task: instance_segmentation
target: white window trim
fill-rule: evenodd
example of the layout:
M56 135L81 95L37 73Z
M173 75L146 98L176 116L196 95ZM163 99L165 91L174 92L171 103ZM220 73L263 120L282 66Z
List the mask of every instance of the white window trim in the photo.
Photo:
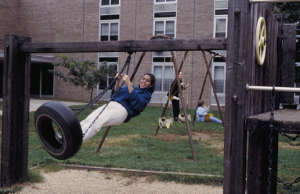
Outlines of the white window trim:
M216 38L216 22L217 19L226 19L225 37L224 38L228 37L227 36L228 26L228 16L226 15L215 15L214 19L213 34L213 38ZM221 38L222 37L217 37L217 38Z
M119 0L119 4L115 5L111 5L111 0L109 0L109 5L102 5L102 0L100 0L100 7L117 7L121 5L121 0Z
M153 21L153 37L155 34L155 23L158 22L164 22L164 35L166 31L166 22L169 21L174 21L174 37L172 38L176 38L176 24L177 26L176 22L176 18L175 17L173 18L161 18L157 19L159 18L154 18Z
M214 70L216 66L219 66L224 67L224 92L222 93L217 93L218 100L220 96L221 97L224 98L224 103L225 103L226 86L226 62L212 62L211 73L214 81ZM213 99L212 98L215 98L214 95L212 87L211 88L211 99L210 101L211 103ZM220 103L221 106L225 106L225 104L223 104ZM210 105L218 105L216 104L210 103L212 104Z
M98 40L101 41L101 33L102 35L101 26L103 24L109 24L109 36L110 34L110 27L111 23L118 23L118 39L117 41L121 40L120 39L120 21L118 20L100 20L99 27L99 33ZM110 41L109 39L108 41Z
M167 67L171 67L172 68L171 77L172 78L169 78L171 82L170 85L171 87L171 84L174 79L175 73L174 74L173 62L164 62L166 63L162 62L152 62L152 73L154 73L154 68L157 67L162 67L162 69L165 67L163 66ZM168 91L163 91L163 87L162 86L162 90L159 91L155 90L155 93L163 93L167 94ZM153 61L153 57L152 56L152 61ZM163 71L161 72L165 73Z
M177 3L177 0L173 1L168 1L164 0L164 2L156 2L156 0L154 0L154 4L164 4Z

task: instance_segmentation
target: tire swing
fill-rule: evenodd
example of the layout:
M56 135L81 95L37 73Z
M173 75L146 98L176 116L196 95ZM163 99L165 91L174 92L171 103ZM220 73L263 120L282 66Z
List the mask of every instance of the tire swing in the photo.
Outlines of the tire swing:
M90 128L94 122L90 126L83 134L80 123L76 116L85 109L91 106L101 98L116 82L117 78L115 78L107 88L106 88L99 94L90 102L79 110L75 115L73 112L73 110L61 102L55 101L48 102L39 107L35 113L34 120L36 130L40 141L43 146L50 155L56 159L61 160L65 160L70 158L76 154L79 150L83 141L83 137L87 132ZM130 52L123 69L120 72L121 74L127 65L127 75L129 70L131 56ZM99 118L96 116L95 120ZM107 104L111 101L113 97L111 99Z
M57 101L51 101L40 106L35 113L34 120L35 125L38 136L43 146L50 155L55 158L59 160L65 160L72 157L77 153L81 146L82 142L82 133L81 126L77 118L73 112L69 107L62 103Z

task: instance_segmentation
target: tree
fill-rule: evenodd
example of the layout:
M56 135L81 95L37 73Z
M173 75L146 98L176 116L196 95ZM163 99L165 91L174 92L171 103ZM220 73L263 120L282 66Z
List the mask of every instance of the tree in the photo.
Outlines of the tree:
M48 70L48 71L64 81L65 82L69 82L76 86L80 86L81 87L90 94L90 98L92 101L93 92L97 85L101 83L101 81L107 80L108 73L109 74L110 74L116 73L117 65L113 64L107 65L106 61L104 62L100 65L99 70L95 65L95 61L93 60L81 60L75 57L69 57L65 55L60 55L61 59L61 61L60 62L56 62L52 64L55 68L60 66L69 70L68 71L67 75L66 75L61 71L52 70Z

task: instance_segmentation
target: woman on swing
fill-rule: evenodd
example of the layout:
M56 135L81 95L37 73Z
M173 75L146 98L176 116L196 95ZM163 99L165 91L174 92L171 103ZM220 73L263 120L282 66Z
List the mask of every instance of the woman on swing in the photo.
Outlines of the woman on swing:
M150 73L146 73L141 80L139 87L133 86L128 75L124 74L117 74L116 77L118 78L112 90L112 97L116 91L118 93L116 94L100 116L96 120L95 119L105 106L105 104L94 111L84 120L80 122L82 130L84 135L83 142L90 138L98 132L102 127L114 125L119 125L127 122L132 118L139 115L146 107L149 102L150 102L152 94L155 89L155 76ZM119 88L119 84L121 79L125 82L127 86ZM96 121L90 128L90 126L94 120Z

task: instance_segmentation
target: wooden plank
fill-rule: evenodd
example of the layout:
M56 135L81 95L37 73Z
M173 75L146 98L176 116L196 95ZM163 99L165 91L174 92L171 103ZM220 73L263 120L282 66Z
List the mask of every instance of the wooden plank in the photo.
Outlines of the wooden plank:
M240 194L245 193L246 165L246 150L247 134L244 129L244 120L246 105L245 87L247 83L247 73L250 73L250 64L247 57L248 49L252 47L251 34L253 30L251 28L250 8L248 0L232 0L228 2L228 24L227 51L226 80L226 95L225 110L226 120L224 130L224 171L223 194ZM232 101L230 97L234 95L238 97L238 101Z
M283 34L282 55L282 69L281 82L281 86L288 87L294 87L295 62L296 56L296 42L297 28L297 24L288 24L284 25L283 24L282 30L283 28ZM293 104L294 100L294 93L290 93L284 92L281 94L281 98L280 102L283 103Z
M278 110L274 110L274 123L275 127L280 125L280 129L284 132L289 133L300 134L300 119L299 121L300 115L300 110L286 109L282 109ZM270 118L270 111L268 112L246 117L245 128L247 130L256 130L265 131L269 130Z
M4 47L5 47L4 53L3 82L3 112L2 133L1 166L1 187L5 186L8 187L17 182L23 182L27 179L28 173L28 140L29 132L28 128L29 120L30 82L30 54L24 53L18 51L18 44L27 41L31 41L31 37L19 37L13 34L5 35Z
M117 41L106 41L84 42L67 42L45 43L24 43L20 45L20 49L22 52L35 53L64 53L99 52L133 52L156 51L182 51L209 50L226 50L226 38L221 39L176 39L168 40L164 39L152 40L139 40Z
M267 177L269 176L269 156L270 152L269 148L270 140L268 131L261 131L255 130L257 131L249 131L249 140L248 159L247 194L263 194L268 193L267 190L269 185ZM272 145L273 149L272 154L272 168L277 175L278 159L278 133L274 131L273 134L273 138ZM272 175L271 184L271 188L272 194L277 194L277 180Z

